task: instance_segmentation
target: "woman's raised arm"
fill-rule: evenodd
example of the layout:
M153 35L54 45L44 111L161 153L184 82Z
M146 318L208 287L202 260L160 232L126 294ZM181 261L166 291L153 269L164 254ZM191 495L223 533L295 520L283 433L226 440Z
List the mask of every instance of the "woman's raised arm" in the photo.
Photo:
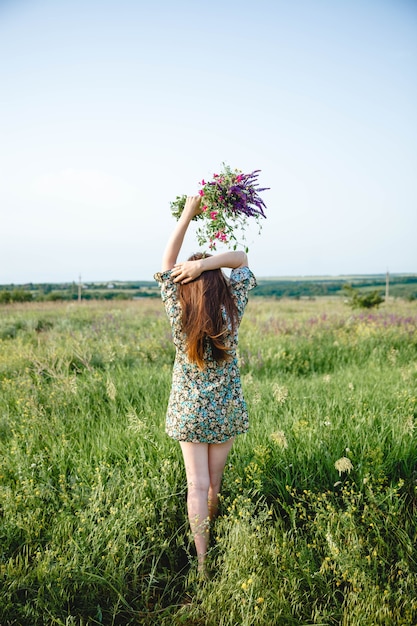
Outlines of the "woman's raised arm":
M184 209L169 239L164 252L162 260L162 272L172 269L176 263L178 255L181 249L185 234L192 219L201 212L200 206L201 202L201 196L190 196L187 197Z

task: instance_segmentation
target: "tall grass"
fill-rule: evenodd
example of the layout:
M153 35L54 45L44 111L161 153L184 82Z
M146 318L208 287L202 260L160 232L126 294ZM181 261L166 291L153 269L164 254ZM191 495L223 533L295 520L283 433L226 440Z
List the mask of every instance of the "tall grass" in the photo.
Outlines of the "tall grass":
M220 515L212 530L210 561L213 578L203 584L196 578L193 545L187 526L185 477L178 445L163 433L174 351L161 302L14 305L2 309L0 321L0 621L1 625L174 624L196 625L313 624L360 626L417 624L416 506L417 502L417 310L415 304L394 302L374 314L354 314L336 301L281 302L253 299L250 303L240 331L240 355L243 384L250 411L251 431L237 439L225 471Z

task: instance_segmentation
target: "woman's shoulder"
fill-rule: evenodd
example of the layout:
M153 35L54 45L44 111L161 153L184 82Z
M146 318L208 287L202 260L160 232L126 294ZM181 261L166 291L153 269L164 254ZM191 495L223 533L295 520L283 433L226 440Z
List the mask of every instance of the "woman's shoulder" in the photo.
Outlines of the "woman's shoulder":
M154 278L157 282L162 283L166 281L172 280L171 272L171 268L170 270L166 270L162 272L158 272L154 274Z
M248 266L242 266L237 268L232 269L230 276L230 280L231 286L244 286L249 289L251 289L257 286L256 278Z
M174 280L172 276L171 269L164 271L155 273L154 278L160 285L162 299L165 303L169 302L176 303L178 299L178 295L177 291L178 287Z

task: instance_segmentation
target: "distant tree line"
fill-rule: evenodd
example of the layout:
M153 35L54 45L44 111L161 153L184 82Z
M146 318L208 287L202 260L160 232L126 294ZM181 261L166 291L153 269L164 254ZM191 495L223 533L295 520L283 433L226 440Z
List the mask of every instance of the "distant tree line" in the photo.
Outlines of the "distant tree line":
M369 278L360 279L325 279L315 278L303 280L290 279L286 280L258 280L258 286L253 292L255 296L259 296L279 298L307 298L327 296L335 296L352 297L352 291L362 295L375 292L382 298L385 293L385 277ZM393 297L399 297L410 300L417 299L417 275L395 276L390 277L389 295ZM374 294L369 300L376 302L377 298ZM360 301L356 297L355 302Z
M293 299L339 296L348 300L353 306L366 307L378 306L384 299L385 291L385 277L381 276L370 276L333 279L324 278L298 279L259 279L257 288L252 292L254 297L287 298ZM77 300L79 286L74 283L54 283L15 285L0 285L0 304L36 301L66 301ZM117 281L111 282L90 283L81 287L82 300L124 300L138 298L159 298L159 289L156 283L151 281ZM394 275L390 276L389 296L413 300L417 299L417 275Z
M264 281L260 280L257 287L254 292L254 295L259 296L281 298L293 298L310 297L329 296L334 295L341 291L342 285L338 283L325 283L309 281L294 281L290 280L286 281Z

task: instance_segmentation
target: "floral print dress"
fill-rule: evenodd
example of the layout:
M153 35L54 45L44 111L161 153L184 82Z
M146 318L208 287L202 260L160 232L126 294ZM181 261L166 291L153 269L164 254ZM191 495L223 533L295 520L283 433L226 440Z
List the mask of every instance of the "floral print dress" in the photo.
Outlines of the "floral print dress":
M186 338L181 329L181 307L177 294L177 284L173 282L170 270L154 275L161 287L161 295L171 326L173 341L176 348L176 355L173 368L172 383L166 418L166 431L170 437L182 441L212 443L221 443L248 430L249 426L247 407L243 395L236 353L238 337L237 328L233 335L230 331L227 341L230 347L232 357L230 361L216 362L212 356L210 346L206 350L205 357L206 367L201 371L195 363L189 361L186 351ZM248 291L256 286L256 279L248 267L240 267L231 271L229 282L231 291L237 306L239 327L248 299Z

